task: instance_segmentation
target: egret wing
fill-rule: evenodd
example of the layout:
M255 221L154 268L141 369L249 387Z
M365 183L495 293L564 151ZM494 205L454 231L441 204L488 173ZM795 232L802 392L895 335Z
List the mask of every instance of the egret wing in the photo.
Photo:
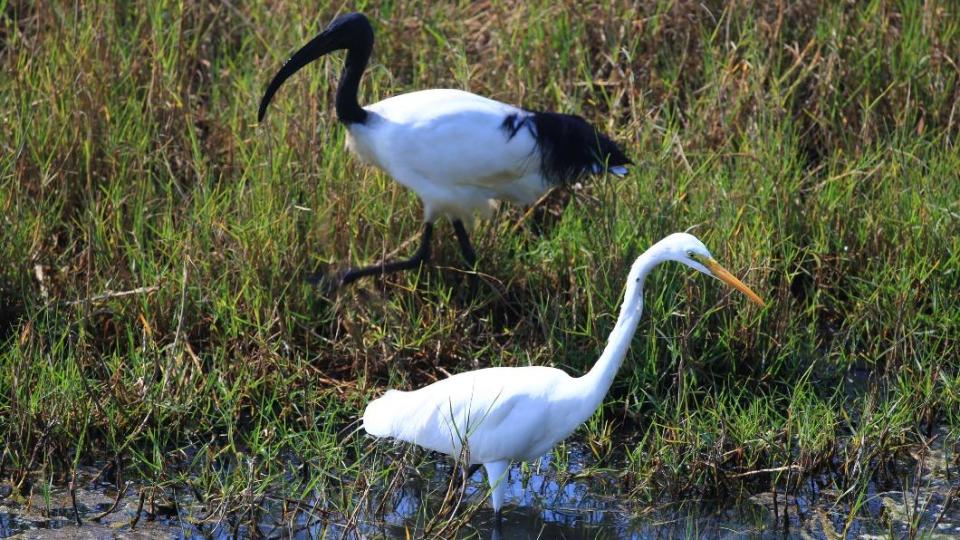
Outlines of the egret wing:
M374 436L391 437L459 457L464 443L468 443L470 461L476 463L519 458L522 451L544 440L549 430L550 391L558 384L558 377L570 379L564 372L550 368L531 367L527 368L490 368L456 375L413 392L390 391L382 397L370 403L364 415L364 427Z

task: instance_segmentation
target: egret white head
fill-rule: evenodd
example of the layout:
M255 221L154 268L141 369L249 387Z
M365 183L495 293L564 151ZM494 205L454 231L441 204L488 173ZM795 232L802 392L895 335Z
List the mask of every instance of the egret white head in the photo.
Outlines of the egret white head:
M757 304L764 305L763 300L753 291L719 264L713 257L703 243L696 237L687 233L674 233L663 239L660 243L663 247L662 259L677 261L709 276L715 277L740 291Z

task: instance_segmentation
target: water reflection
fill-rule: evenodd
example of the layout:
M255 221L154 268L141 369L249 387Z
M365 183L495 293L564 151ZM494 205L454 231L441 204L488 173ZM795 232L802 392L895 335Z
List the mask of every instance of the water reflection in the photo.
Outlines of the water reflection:
M877 534L907 536L913 501L921 501L921 532L946 535L960 535L960 506L949 499L955 484L946 474L953 446L942 445L929 451L919 476L910 475L891 485L870 483L857 518L848 523L849 508L834 477L811 478L799 492L790 494L762 492L745 495L739 500L703 501L673 501L652 507L632 503L623 497L627 490L616 473L593 468L589 453L570 445L561 471L554 469L548 456L538 464L512 467L507 478L506 503L502 523L497 527L488 500L487 486L482 469L469 478L464 499L454 515L465 519L465 525L451 532L456 538L515 540L553 538L576 539L612 538L629 539L680 537L783 536L784 508L788 508L788 533L821 538L835 537L848 526L847 537ZM452 473L451 463L441 458L405 468L399 477L385 479L383 485L373 486L363 501L355 498L350 517L322 505L337 494L315 493L305 501L306 506L320 511L290 512L280 497L260 503L259 534L268 538L405 538L422 536L431 519L437 516ZM62 490L35 499L30 505L14 503L8 493L0 496L0 537L23 534L27 537L72 537L77 531L67 493ZM150 521L145 515L135 530L140 537L227 538L251 535L250 522L231 514L203 523L197 518L210 512L180 489L176 514ZM98 526L90 519L111 507L117 493L103 486L78 494L78 509L85 522L83 535L106 538L130 531L130 523L136 512L137 489L126 491L121 506ZM920 483L919 497L911 491L915 481Z

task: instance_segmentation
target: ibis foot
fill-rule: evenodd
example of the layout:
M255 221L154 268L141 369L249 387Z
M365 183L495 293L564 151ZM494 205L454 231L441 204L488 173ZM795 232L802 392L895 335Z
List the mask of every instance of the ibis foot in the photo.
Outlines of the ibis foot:
M305 281L314 288L318 289L321 294L328 296L337 291L342 284L342 272L331 272L329 269L325 268L309 274L305 277Z
M348 285L361 278L369 276L382 276L400 271L418 268L430 260L430 242L432 237L433 223L427 222L424 226L420 245L416 253L408 259L382 263L360 268L349 269L339 276L339 286Z

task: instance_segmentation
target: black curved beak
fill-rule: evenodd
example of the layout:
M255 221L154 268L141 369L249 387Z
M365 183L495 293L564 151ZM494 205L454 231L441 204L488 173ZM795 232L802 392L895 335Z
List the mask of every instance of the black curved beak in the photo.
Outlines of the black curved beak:
M267 108L271 101L273 96L282 84L292 75L311 62L339 48L334 46L329 31L325 30L319 34L296 52L281 68L272 79L265 92L259 105L258 122L262 122Z

